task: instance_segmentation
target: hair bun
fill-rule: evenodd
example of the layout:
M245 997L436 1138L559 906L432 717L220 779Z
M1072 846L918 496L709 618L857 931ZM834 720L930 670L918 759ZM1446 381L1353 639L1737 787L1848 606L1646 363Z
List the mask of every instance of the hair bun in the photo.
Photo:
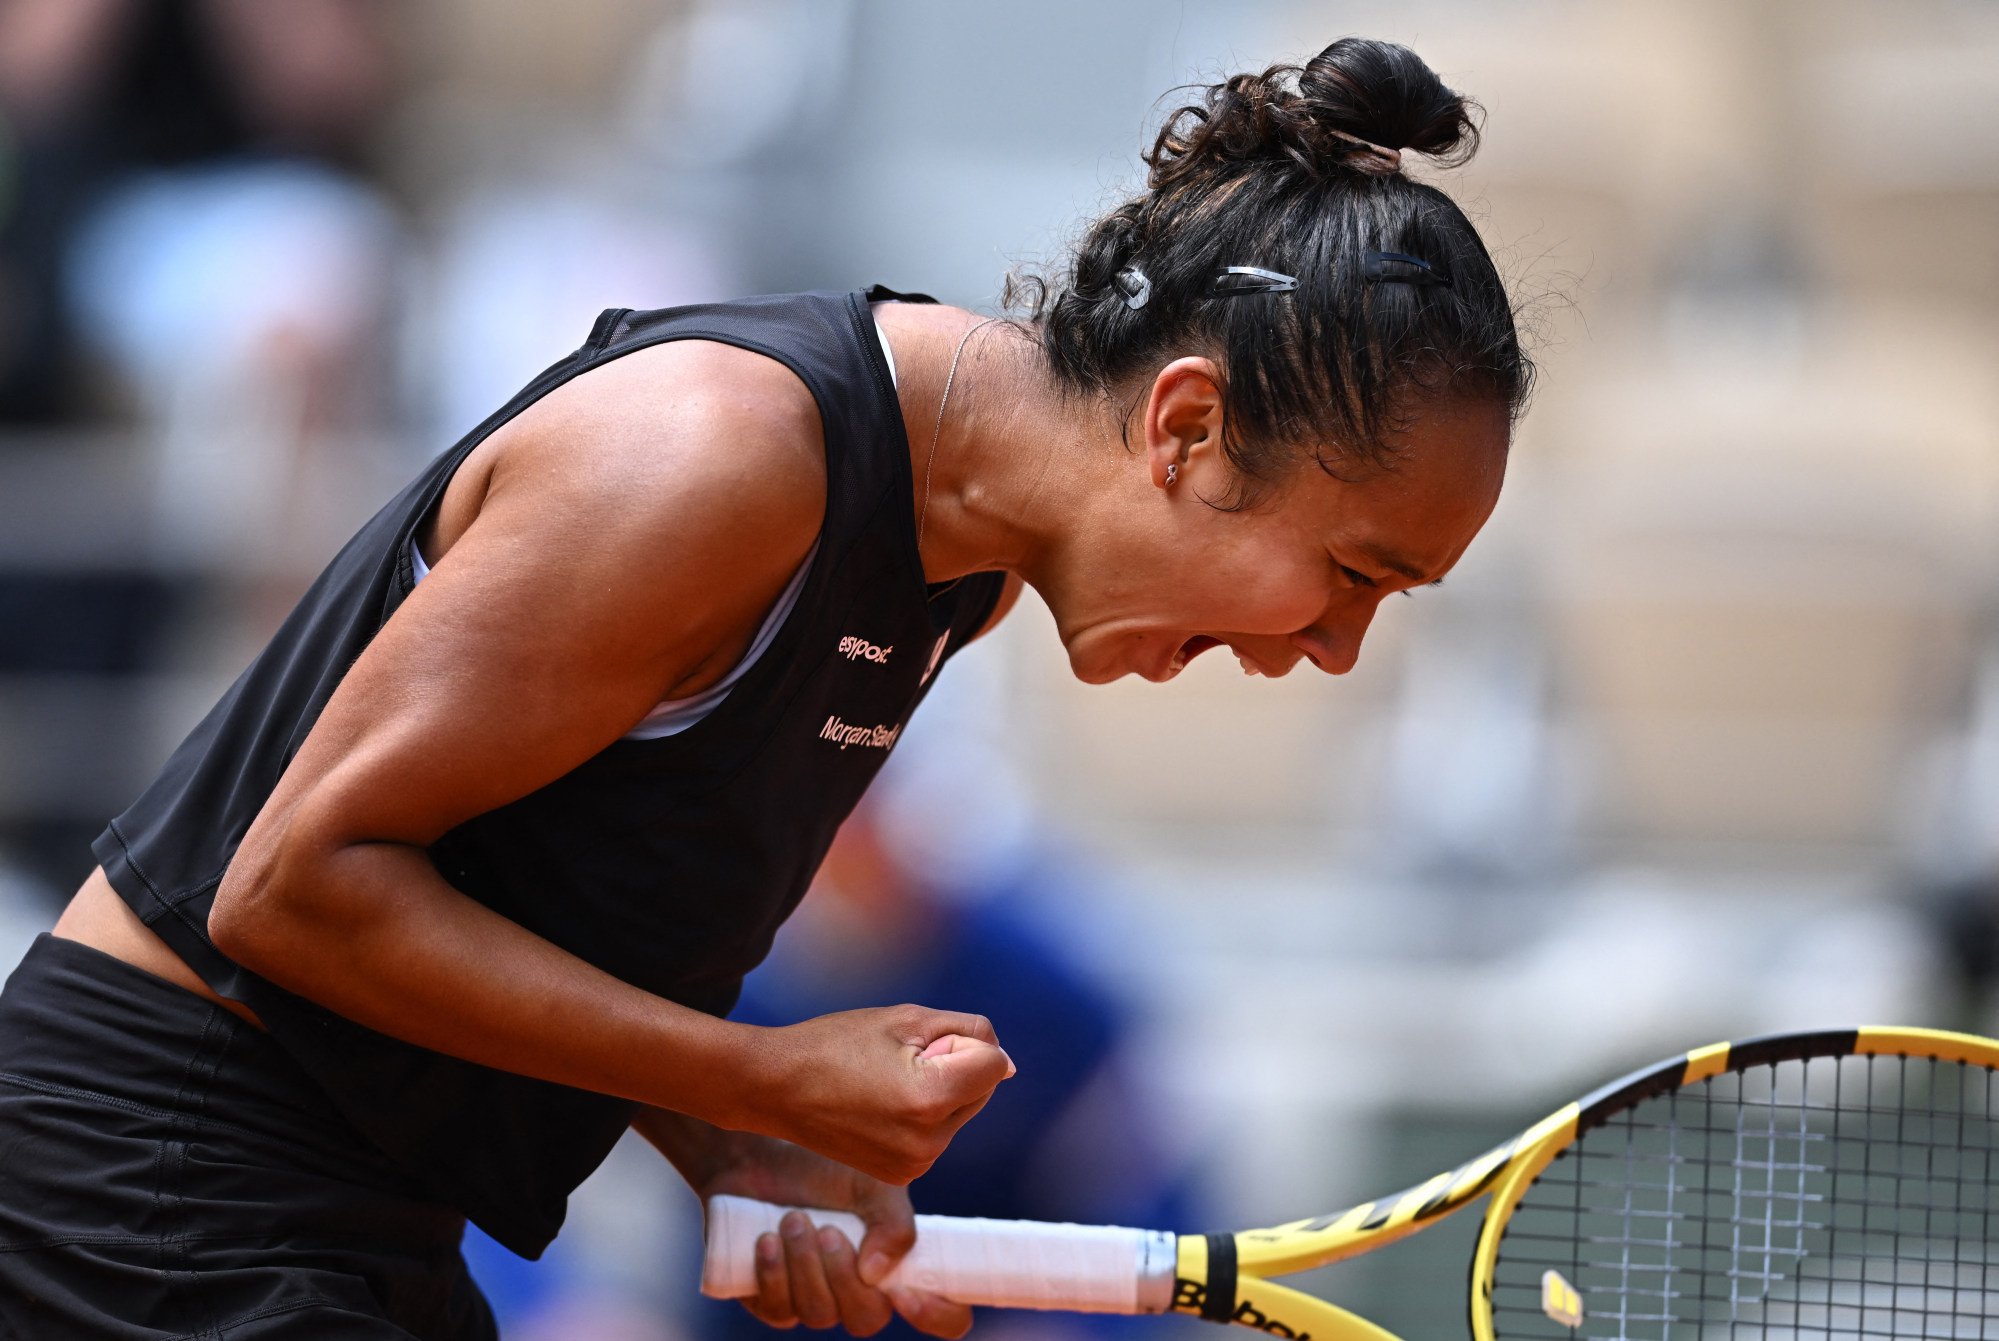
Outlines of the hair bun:
M1478 131L1472 117L1478 105L1449 89L1416 53L1399 44L1349 37L1329 45L1302 68L1299 79L1300 111L1319 126L1389 148L1413 150L1455 166L1469 159L1477 149Z
M1348 37L1330 45L1304 66L1276 65L1259 74L1239 74L1206 88L1202 104L1181 106L1167 118L1146 161L1151 169L1150 185L1157 190L1195 174L1206 164L1288 160L1313 175L1335 167L1382 173L1382 159L1371 146L1387 150L1414 150L1455 167L1469 159L1477 148L1476 103L1450 90L1415 52L1394 43Z

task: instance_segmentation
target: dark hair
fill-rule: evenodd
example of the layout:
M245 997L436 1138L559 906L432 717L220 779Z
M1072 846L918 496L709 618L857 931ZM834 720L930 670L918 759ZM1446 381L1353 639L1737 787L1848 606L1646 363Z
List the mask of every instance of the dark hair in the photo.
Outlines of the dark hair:
M1232 76L1169 115L1146 158L1149 190L1092 224L1057 280L1010 276L1005 302L1028 308L1053 371L1066 389L1109 396L1132 377L1192 351L1217 359L1225 378L1224 450L1238 473L1237 507L1304 455L1338 477L1395 464L1388 436L1424 398L1493 398L1517 417L1533 383L1505 287L1470 221L1446 194L1388 169L1375 147L1414 150L1453 166L1468 160L1478 145L1477 104L1447 88L1414 52L1393 43L1351 38L1335 42L1306 64ZM1296 292L1215 296L1214 277L1228 266L1256 266L1297 277ZM1369 252L1413 255L1430 269L1395 264L1369 278ZM1131 266L1151 284L1141 307L1127 301Z

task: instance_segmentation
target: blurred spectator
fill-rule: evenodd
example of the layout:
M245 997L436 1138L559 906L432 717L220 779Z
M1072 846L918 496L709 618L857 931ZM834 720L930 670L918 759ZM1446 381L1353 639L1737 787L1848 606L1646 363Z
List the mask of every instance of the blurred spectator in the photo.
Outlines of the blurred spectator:
M67 479L84 502L72 523L96 532L55 546L41 514L53 501L23 488L0 496L0 676L27 677L47 701L33 717L61 725L59 757L127 758L138 748L111 683L158 671L190 593L218 578L253 597L250 623L269 623L296 592L284 539L319 535L298 521L319 514L324 473L301 474L320 444L373 418L383 401L381 341L401 235L395 211L359 171L362 153L389 99L391 70L383 7L371 0L0 0L0 428L40 428L0 438L25 480ZM85 842L126 791L58 786L32 769L10 780L33 797L30 811L0 816L23 861L66 890L89 864ZM148 480L140 490L104 490L101 469L109 457ZM78 425L136 419L137 439L91 439Z
M831 1L682 0L659 6L592 0L576 13L460 0L426 10L424 44L436 51L435 83L419 119L427 131L403 144L398 174L424 191L425 288L410 314L410 410L426 454L480 422L542 368L575 346L606 307L661 308L775 290L742 269L758 240L755 223L783 207L759 190L765 155L799 145L796 129L826 110L810 93L843 77L823 31ZM757 97L735 98L737 71L757 70Z
M538 372L582 341L600 311L613 306L655 308L718 300L741 292L733 265L722 250L667 207L647 200L612 169L600 147L576 149L559 168L525 172L517 163L507 176L473 185L436 212L428 287L415 323L416 385L423 388L414 409L425 427L424 456L481 422Z
M94 357L159 440L159 521L168 544L195 558L281 535L299 452L328 430L366 419L379 404L378 346L399 238L395 212L356 167L390 92L389 51L379 6L368 0L9 0L0 6L0 103L13 163L0 237L0 290L10 295L0 339L0 421L58 421L83 415L81 365Z

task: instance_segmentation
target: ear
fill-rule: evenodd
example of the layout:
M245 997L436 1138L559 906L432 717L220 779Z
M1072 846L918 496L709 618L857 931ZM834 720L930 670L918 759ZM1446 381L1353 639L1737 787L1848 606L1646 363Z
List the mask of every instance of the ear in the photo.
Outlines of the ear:
M1153 486L1167 488L1167 466L1179 465L1177 489L1190 489L1193 476L1227 467L1221 451L1224 416L1220 374L1216 364L1206 357L1190 356L1174 360L1156 375L1142 415L1142 445Z

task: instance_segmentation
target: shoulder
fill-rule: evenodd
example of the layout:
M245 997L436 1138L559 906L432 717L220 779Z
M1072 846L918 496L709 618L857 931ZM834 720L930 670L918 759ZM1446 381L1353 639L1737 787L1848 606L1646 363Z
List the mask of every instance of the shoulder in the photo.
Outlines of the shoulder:
M681 340L637 350L579 375L527 409L509 427L515 439L510 452L529 471L566 464L564 473L584 483L649 479L680 493L675 481L695 480L709 484L737 480L777 496L800 494L824 504L824 430L811 392L788 367L762 354L706 340Z
M462 621L475 611L514 610L517 627L540 629L545 643L555 621L574 625L575 644L637 657L649 666L651 700L696 689L730 664L813 545L823 523L827 491L823 434L812 394L782 363L734 347L690 339L638 350L579 374L522 410L483 442L454 477L423 544L434 571L410 600L411 614Z
M532 495L537 507L604 542L671 542L669 552L699 552L705 542L727 542L730 550L752 552L787 572L807 551L823 520L826 497L824 438L818 407L809 389L783 364L754 352L710 341L683 339L634 351L579 375L530 406L506 426L484 491L488 502L521 491Z

